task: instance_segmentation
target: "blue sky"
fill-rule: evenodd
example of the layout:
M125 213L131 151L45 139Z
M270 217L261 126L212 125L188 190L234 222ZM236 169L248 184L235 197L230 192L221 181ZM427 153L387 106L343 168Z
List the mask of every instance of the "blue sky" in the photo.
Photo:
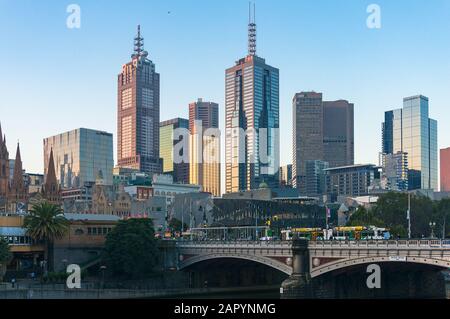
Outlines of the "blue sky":
M224 70L247 53L247 38L248 0L108 0L74 0L68 1L0 0L0 60L2 72L0 78L0 118L11 156L15 154L15 143L20 140L24 167L31 172L43 172L42 139L67 130L84 127L109 131L116 135L116 103L117 77L122 65L129 60L137 24L141 24L146 49L161 75L161 120L188 115L188 103L200 97L220 103L222 128L224 115ZM430 116L438 120L439 147L450 146L449 110L450 74L450 0L294 0L290 1L256 0L257 38L257 53L280 71L281 163L291 162L292 96L303 89L323 92L325 100L346 99L355 104L355 161L359 163L377 162L381 143L381 124L385 110L401 107L403 97L422 93L430 98ZM81 29L66 28L66 8L71 2L81 6ZM371 2L380 5L382 29L368 29L366 8Z

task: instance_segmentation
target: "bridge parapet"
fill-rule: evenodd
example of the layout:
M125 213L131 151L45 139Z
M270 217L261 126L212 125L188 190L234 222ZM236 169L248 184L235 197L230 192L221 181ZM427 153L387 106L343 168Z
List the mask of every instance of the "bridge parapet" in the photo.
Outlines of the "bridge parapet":
M359 248L381 247L386 248L396 248L401 247L419 249L423 248L426 249L441 248L445 248L450 250L450 240L445 240L434 239L430 240L370 240L350 241L346 240L324 241L309 241L309 248L336 248L341 247L350 248L354 247Z
M177 241L177 247L226 247L249 248L259 248L257 247L266 248L292 248L292 241Z

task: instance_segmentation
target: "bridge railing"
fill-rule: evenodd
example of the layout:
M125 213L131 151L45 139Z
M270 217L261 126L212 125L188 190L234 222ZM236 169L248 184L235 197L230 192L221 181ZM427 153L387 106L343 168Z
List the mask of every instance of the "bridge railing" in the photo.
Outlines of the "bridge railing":
M224 247L222 246L245 247L284 247L288 248L292 246L292 241L216 241L212 240L198 241L194 241L186 240L182 241L177 241L177 246L217 246Z
M450 248L450 240L430 239L425 240L423 239L413 239L411 240L356 240L350 241L350 240L314 241L310 241L309 244L310 247L374 247L423 247Z

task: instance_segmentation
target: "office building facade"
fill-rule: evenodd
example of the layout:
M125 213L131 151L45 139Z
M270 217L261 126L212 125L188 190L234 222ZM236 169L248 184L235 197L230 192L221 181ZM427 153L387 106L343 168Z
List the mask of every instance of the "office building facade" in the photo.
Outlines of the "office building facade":
M201 185L203 192L207 192L217 196L221 196L221 184L220 131L218 130L219 124L219 107L217 103L204 101L199 98L197 101L189 104L189 121L190 141L189 145L190 149L189 158L190 172L190 184Z
M329 163L324 161L318 160L307 160L306 163L306 195L308 196L315 197L323 195L326 193L326 173L325 169L329 169Z
M174 182L181 183L189 183L189 164L187 160L183 160L184 153L188 154L188 144L189 146L188 136L185 134L189 128L189 122L187 119L179 118L168 120L160 123L160 153L163 163L163 173L172 175ZM179 149L174 147L179 143L181 143L186 146ZM186 141L182 140L186 137ZM178 151L178 154L174 153Z
M445 148L440 150L440 191L443 192L450 192L450 146L449 148Z
M287 164L289 165L281 166L280 165L279 174L280 186L288 186L288 187L292 186L292 164Z
M438 189L438 174L437 159L438 155L437 140L437 121L433 119L429 118L429 98L420 95L404 98L403 103L403 108L385 112L385 121L382 126L383 144L383 152L387 154L394 154L398 152L407 153L408 159L408 187L410 190L419 189Z
M117 139L118 143L117 154L118 162L118 166L128 168L137 169L144 172L152 174L162 172L162 161L159 154L160 150L159 141L160 105L160 76L156 72L154 63L148 59L148 53L143 50L143 39L140 33L140 28L138 25L138 33L134 42L134 52L131 57L133 59L122 67L122 71L118 76L118 135Z
M65 189L81 187L87 182L95 182L100 172L103 176L104 182L109 185L113 185L113 180L112 176L114 163L113 158L113 137L111 133L89 129L81 128L75 130L56 135L51 137L45 138L43 142L44 150L44 174L47 175L51 158L51 152L53 152L53 158L56 174L56 178L60 186Z
M234 66L226 70L225 84L226 134L225 138L226 180L226 193L244 190L256 189L263 182L272 187L277 187L279 183L278 173L279 167L279 70L267 64L264 59L256 55L256 25L253 20L249 22L249 51L247 56L237 61Z
M359 165L352 165L348 166L331 168L325 169L326 175L326 185L327 193L330 197L345 196L353 197L369 195L369 189L376 179L380 179L380 168L372 164L361 164Z
M404 191L408 190L408 154L403 152L398 152L394 154L382 154L382 179L384 180L386 189L396 191Z
M354 105L345 100L329 101L323 101L323 97L322 93L312 92L303 92L295 94L293 101L293 186L299 189L300 194L306 194L306 162L317 160L327 162L330 167L336 167L350 165L354 164Z

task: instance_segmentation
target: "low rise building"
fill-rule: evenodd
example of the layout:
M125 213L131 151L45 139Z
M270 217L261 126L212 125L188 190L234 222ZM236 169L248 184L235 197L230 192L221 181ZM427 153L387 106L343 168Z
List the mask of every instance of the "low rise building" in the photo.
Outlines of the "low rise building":
M336 201L338 196L350 196L352 197L368 195L370 187L375 181L380 179L380 167L373 164L360 164L358 165L354 165L339 167L325 169L327 186L326 190L332 201Z
M77 264L85 267L92 263L97 262L100 257L103 250L106 239L106 235L115 227L120 218L119 216L105 214L101 215L91 214L71 214L69 213L64 216L70 221L70 225L68 233L60 239L55 240L53 247L53 264L55 271L64 271L66 266L70 264Z

